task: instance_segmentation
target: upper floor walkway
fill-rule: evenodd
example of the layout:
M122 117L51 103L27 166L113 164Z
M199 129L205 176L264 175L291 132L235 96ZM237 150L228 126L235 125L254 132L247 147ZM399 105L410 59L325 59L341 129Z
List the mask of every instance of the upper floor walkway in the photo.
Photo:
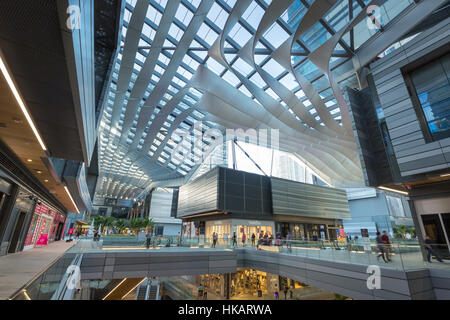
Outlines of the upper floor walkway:
M208 241L200 241L196 239L171 239L165 238L153 239L147 249L146 241L135 238L123 238L107 237L99 241L81 240L65 252L58 266L49 267L37 282L29 284L38 295L33 298L53 298L50 294L42 295L40 288L56 287L67 278L66 269L75 263L79 268L81 280L117 279L227 273L234 273L239 268L251 268L287 277L326 290L357 299L450 299L450 264L445 259L443 263L434 262L430 264L424 261L419 244L410 243L393 244L390 256L391 262L385 263L381 258L377 258L378 252L373 244L366 244L365 248L359 244L344 247L328 242L318 242L294 241L278 246L233 245L227 241L220 241L214 246ZM374 277L379 276L379 287L373 289Z

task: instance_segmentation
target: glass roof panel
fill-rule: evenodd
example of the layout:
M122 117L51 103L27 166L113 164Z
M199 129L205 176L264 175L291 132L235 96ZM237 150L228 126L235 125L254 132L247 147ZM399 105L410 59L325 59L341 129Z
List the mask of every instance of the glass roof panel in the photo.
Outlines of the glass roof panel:
M209 50L219 36L237 0L214 0L191 39L186 39L190 44L182 56L175 54L186 28L195 27L190 25L198 7L207 4L199 0L183 0L179 3L166 0L150 0L141 34L133 41L125 41L127 36L133 37L133 32L128 32L128 24L132 22L136 0L126 0L126 6L124 10L119 52L112 71L112 79L105 95L106 105L102 116L99 135L100 167L106 181L103 192L107 191L117 195L123 185L123 196L133 196L137 181L149 181L149 172L132 165L142 149L148 133L154 132L152 126L156 115L167 106L167 102L185 86L189 86L189 92L173 110L169 110L158 131L157 138L151 146L150 157L157 156L156 163L173 171L171 178L186 174L196 166L188 158L166 163L172 149L177 146L178 140L166 139L165 135L180 127L190 131L194 122L207 117L207 112L199 109L198 101L205 92L204 88L195 88L190 81L193 75L202 64L238 90L260 105L250 90L244 86L232 72L209 56ZM340 0L294 44L291 60L297 71L307 78L319 93L334 118L341 120L339 108L331 90L328 80L308 58L308 54L317 48L350 21L350 13L356 16L370 0ZM263 69L303 101L309 112L320 121L314 106L306 97L293 76L278 62L272 57L272 51L285 42L296 29L314 0L295 0L264 34L256 46L257 50L254 59ZM235 70L257 85L289 111L288 116L301 121L265 82L257 71L236 54L251 40L268 6L275 0L253 0L227 35L225 42L225 58ZM335 77L350 73L347 54L357 49L379 31L368 28L365 19L354 28L352 33L345 34L330 60ZM166 7L174 3L177 5L175 16L165 37L164 50L151 47ZM380 8L381 21L384 26L415 1L411 0L388 0ZM135 83L148 56L157 59L156 66L144 77L140 77L145 83L140 97L134 97L137 93ZM357 86L357 79L353 76L341 81L340 86ZM136 181L128 184L118 180L116 176L136 175ZM126 46L139 40L139 47L136 53L128 51ZM151 94L153 106L140 109ZM131 101L139 101L139 105L128 110ZM180 59L178 64L170 63L174 58ZM159 88L158 92L152 92L155 86ZM121 188L113 189L116 182ZM163 74L166 82L160 82ZM129 60L135 53L134 62ZM129 74L129 68L133 68L133 73ZM137 149L130 151L131 145ZM209 126L214 123L205 121ZM355 46L349 50L351 43ZM124 94L118 94L121 89Z

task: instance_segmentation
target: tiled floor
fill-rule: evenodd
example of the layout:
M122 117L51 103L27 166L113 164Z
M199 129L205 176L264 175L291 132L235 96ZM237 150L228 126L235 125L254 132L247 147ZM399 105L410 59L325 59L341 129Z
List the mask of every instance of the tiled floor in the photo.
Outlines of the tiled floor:
M8 255L0 257L0 300L4 300L8 298L41 271L43 270L74 244L73 242L69 243L62 241L57 241L41 248L35 248L22 252Z

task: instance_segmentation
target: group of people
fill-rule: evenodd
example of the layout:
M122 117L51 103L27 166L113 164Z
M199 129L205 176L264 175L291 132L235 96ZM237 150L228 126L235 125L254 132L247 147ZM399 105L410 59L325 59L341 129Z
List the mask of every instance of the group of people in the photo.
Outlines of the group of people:
M268 234L267 231L265 234L262 230L259 234L258 243L257 242L255 233L252 233L251 237L250 238L252 247L253 246L268 245L272 245L273 240L273 236ZM236 232L233 232L233 236L231 238L231 243L233 247L239 246L238 245L238 238ZM218 233L214 232L213 232L212 237L212 247L215 248L217 244L218 240ZM242 246L246 246L247 240L247 234L243 233L240 240L242 244ZM223 240L227 243L228 237L224 236Z
M379 232L376 233L376 243L379 254L377 257L378 261L381 256L385 263L391 262L392 261L390 257L391 255L392 248L389 237L386 231L383 231L383 235Z
M271 233L261 231L258 235L258 240L255 232L250 236L251 244L252 246L256 246L258 250L263 245L270 246L274 245L279 246L283 245L283 241L282 238L281 233L277 233L275 239ZM213 232L211 245L214 249L218 242L218 233ZM289 231L285 239L286 247L291 248L292 235ZM238 246L238 238L236 232L233 232L233 236L231 238L231 243L233 247ZM246 246L247 240L247 234L243 233L240 239L243 247ZM223 240L226 242L229 239L224 236Z
M376 239L377 249L379 253L377 259L381 257L385 263L391 262L392 248L389 237L386 231L383 231L383 235L379 232L376 233ZM434 255L439 262L443 262L442 257L436 247L432 239L427 234L425 241L425 248L427 252L427 262L432 263L431 259Z
M152 234L150 230L147 230L146 235L145 233L146 243L146 247L148 250L152 244L153 248L154 248L161 243L161 237L156 237ZM166 247L170 247L176 240L176 246L181 246L182 242L181 239L181 235L179 232L176 238L177 239L168 238L165 245Z

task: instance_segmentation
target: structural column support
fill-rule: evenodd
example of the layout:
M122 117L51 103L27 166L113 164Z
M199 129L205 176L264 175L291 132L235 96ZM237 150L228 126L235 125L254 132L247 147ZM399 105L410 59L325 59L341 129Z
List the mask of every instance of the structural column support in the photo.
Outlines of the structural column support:
M7 233L8 226L11 218L12 213L17 197L19 193L20 189L18 185L14 185L11 191L11 193L8 197L2 212L0 212L0 256L7 254L10 239L6 239L5 236ZM7 242L4 247L3 242Z

